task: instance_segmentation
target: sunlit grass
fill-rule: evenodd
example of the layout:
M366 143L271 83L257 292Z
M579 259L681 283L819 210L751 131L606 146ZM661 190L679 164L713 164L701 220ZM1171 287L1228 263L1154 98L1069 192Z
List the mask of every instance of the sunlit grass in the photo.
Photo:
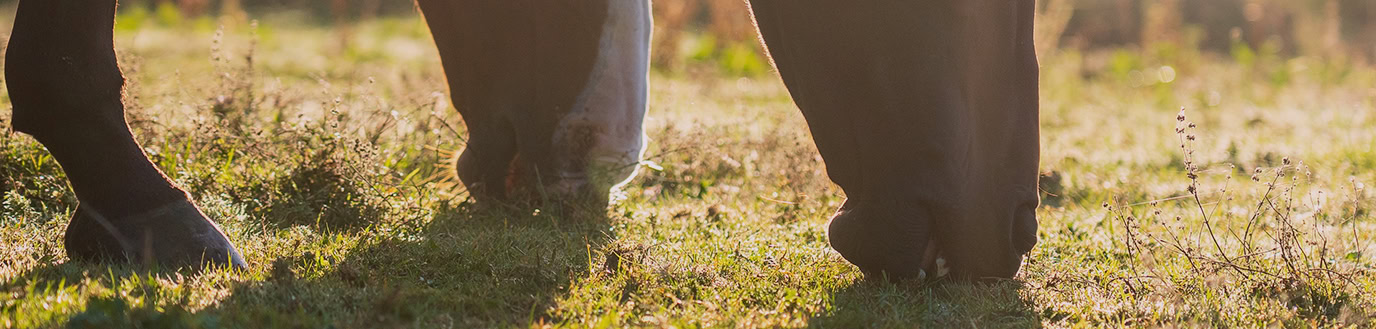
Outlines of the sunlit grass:
M462 122L448 104L438 61L419 20L391 19L356 26L346 39L330 29L269 20L257 24L151 23L120 29L117 40L130 81L129 116L150 157L195 197L241 247L252 266L244 273L148 273L125 267L69 263L58 241L75 202L52 158L27 136L5 135L0 142L0 327L393 327L654 326L705 327L1118 326L1324 326L1367 323L1376 304L1371 184L1376 183L1376 70L1329 57L1288 59L1265 53L1204 54L1166 46L1114 51L1060 51L1043 57L1041 240L1016 280L987 284L869 282L827 246L822 224L845 198L829 182L802 120L776 77L656 73L653 77L649 158L663 170L645 169L604 216L574 216L558 208L519 214L478 211L442 177L443 152L463 146Z

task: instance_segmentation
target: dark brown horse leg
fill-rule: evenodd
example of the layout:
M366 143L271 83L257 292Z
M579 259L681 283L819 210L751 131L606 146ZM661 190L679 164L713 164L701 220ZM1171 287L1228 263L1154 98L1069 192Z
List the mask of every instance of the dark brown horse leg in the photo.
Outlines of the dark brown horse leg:
M1018 272L1022 257L1036 242L1036 183L1038 162L1037 65L1031 37L1032 0L944 0L916 1L830 0L751 0L762 37L784 81L806 119L833 181L843 188L849 199L828 226L831 246L866 273L891 278L918 277L935 271L933 245L947 262L953 275L962 278L1012 277Z
M123 79L114 54L112 29L116 0L25 0L20 2L6 56L5 73L14 108L13 122L15 130L29 134L45 146L64 169L81 203L68 229L65 244L70 258L81 260L113 259L175 267L209 264L246 266L238 252L218 228L193 205L186 194L167 179L146 157L132 135L125 121L122 100Z

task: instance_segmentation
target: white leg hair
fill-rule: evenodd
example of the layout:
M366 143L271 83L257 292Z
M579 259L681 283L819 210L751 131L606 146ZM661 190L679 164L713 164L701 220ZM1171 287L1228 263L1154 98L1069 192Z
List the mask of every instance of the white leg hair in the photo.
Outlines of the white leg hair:
M652 24L649 0L612 0L599 45L598 58L586 87L578 97L573 108L563 117L553 137L555 147L573 152L560 152L569 158L560 158L560 184L553 187L556 193L568 193L586 184L599 194L618 187L630 181L636 173L647 141L642 124L647 110L649 62ZM586 175L580 171L580 163L586 165Z

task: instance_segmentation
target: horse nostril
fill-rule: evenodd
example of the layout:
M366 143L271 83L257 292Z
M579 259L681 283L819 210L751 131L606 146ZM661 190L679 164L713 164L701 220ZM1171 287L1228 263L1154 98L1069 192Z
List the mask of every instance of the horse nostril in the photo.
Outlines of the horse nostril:
M868 277L894 281L925 277L937 273L933 255L938 254L928 235L926 216L921 215L923 211L907 208L914 211L892 212L893 208L874 204L860 205L848 200L846 205L836 214L828 225L828 239L832 247L849 262L857 266Z

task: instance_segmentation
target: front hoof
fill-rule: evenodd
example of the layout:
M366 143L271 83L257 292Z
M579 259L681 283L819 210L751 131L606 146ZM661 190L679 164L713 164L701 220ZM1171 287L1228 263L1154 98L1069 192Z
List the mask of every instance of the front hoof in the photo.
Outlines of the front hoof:
M247 264L237 249L221 231L217 225L210 220L191 202L183 200L143 213L116 219L108 218L89 208L80 206L68 227L65 246L71 259L82 261L125 261L136 264L154 265L172 268L230 267L237 269L247 268Z
M868 277L886 279L892 281L932 278L943 274L938 265L939 253L930 236L930 219L924 212L906 207L874 207L857 205L849 200L828 224L828 236L831 246L847 260L858 267Z

